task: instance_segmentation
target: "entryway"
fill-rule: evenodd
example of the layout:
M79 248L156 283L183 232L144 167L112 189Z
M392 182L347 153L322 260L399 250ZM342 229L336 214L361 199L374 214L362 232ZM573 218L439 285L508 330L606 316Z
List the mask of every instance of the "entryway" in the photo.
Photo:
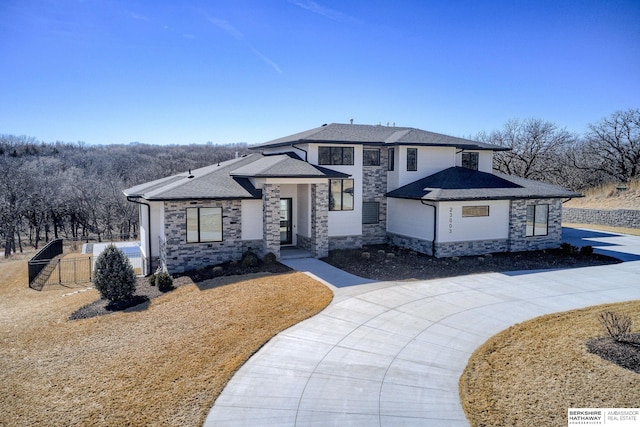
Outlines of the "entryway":
M292 202L292 198L280 198L280 245L291 245L293 242L293 221Z

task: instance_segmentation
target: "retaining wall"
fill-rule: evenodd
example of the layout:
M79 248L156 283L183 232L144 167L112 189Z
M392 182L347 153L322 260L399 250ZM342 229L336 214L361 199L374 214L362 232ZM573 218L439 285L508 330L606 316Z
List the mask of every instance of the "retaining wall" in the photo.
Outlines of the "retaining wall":
M635 228L640 228L640 210L620 209L616 210L590 209L563 207L562 220L565 223L590 224L616 227Z

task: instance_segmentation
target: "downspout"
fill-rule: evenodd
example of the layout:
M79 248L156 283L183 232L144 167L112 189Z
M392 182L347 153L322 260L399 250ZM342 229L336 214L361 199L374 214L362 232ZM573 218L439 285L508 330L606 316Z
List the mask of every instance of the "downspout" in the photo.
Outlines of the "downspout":
M147 258L147 273L150 273L152 270L151 259L152 261L151 236L151 219L150 204L142 202L134 199L127 195L127 201L132 202L136 204L143 205L147 207L148 217L148 229L147 236L146 240L147 240L146 244L149 252Z
M421 199L421 203L422 205L432 207L434 210L433 232L432 249L432 256L435 257L436 255L436 245L437 223L437 209L436 205L432 205L427 203L425 203L425 201Z
M308 152L305 150L301 148L295 146L295 144L291 144L291 147L298 150L303 151L305 153L305 157L304 161L307 162L308 162Z

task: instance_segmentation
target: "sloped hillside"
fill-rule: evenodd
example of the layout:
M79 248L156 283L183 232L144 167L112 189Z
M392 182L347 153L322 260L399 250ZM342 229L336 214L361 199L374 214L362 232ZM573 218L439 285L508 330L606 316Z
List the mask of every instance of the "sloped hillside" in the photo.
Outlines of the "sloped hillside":
M610 184L583 191L585 198L577 198L565 203L566 207L598 209L635 209L640 210L640 180L635 180L626 185L620 184Z

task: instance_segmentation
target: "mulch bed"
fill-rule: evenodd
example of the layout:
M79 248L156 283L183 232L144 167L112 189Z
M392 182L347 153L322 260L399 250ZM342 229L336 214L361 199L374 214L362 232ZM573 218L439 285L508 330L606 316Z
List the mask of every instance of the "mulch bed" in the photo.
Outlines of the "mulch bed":
M618 259L598 254L569 253L560 249L511 253L498 253L481 256L473 256L446 258L437 258L389 245L371 245L357 250L334 250L323 260L334 266L359 276L379 281L408 280L423 280L489 272L507 272L550 269L562 269L621 263Z
M632 334L624 341L617 341L611 337L606 337L598 338L587 341L586 345L589 352L599 356L603 359L616 364L619 366L634 372L640 374L640 333Z

